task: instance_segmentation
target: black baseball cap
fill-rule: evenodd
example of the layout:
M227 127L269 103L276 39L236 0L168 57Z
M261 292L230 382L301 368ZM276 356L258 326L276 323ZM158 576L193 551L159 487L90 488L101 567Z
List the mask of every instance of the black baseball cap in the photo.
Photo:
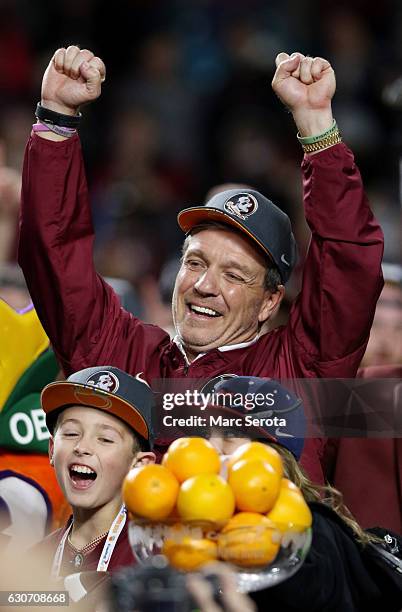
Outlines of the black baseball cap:
M41 394L41 405L46 415L46 423L50 433L53 433L58 414L64 409L74 405L80 405L95 408L115 416L124 422L151 447L153 442L152 412L154 404L154 396L148 384L138 375L134 377L113 366L99 366L81 370L71 375L64 381L56 381L45 386Z
M226 433L274 442L288 449L298 461L303 450L306 427L306 420L302 400L276 380L249 376L238 376L226 374L211 380L203 387L202 392L213 394L214 399L213 404L208 407L203 416L239 417L243 417L243 422L241 426L237 425L233 431L228 428L223 428ZM253 418L260 424L252 426L248 425L244 418L246 416ZM276 423L269 423L276 417Z
M186 233L190 232L196 225L210 221L221 222L237 229L244 233L255 242L272 261L278 269L283 283L287 283L297 259L297 251L295 239L293 235L289 217L280 209L268 199L258 192L250 189L232 189L223 191L213 196L205 205L187 208L178 213L178 223L181 229Z

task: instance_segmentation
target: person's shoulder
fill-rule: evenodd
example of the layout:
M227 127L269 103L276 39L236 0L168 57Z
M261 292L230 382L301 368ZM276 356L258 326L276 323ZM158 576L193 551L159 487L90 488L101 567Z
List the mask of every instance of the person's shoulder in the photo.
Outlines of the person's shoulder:
M330 522L344 527L346 524L340 516L335 510L325 503L318 501L310 502L308 504L313 516L313 520L319 524L327 523Z
M323 538L332 540L336 545L357 547L356 537L352 529L334 509L322 502L309 502L309 506L312 513L313 521L313 537L316 539Z

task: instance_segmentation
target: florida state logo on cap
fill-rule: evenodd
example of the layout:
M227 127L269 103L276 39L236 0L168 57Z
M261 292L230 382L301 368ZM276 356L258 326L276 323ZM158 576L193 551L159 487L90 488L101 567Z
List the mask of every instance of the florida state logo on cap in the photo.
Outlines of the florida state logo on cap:
M114 393L118 390L119 386L119 381L116 375L109 371L100 370L94 374L89 377L84 383L95 387L109 393Z
M248 193L241 193L227 200L224 205L224 209L234 215L244 220L245 219L256 212L258 208L258 203L256 198L252 195Z

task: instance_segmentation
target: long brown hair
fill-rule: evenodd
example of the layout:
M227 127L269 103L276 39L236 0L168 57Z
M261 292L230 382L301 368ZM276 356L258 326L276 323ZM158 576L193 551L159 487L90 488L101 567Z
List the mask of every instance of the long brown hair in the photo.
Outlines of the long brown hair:
M353 531L358 541L364 545L370 542L382 542L381 538L364 531L357 522L350 511L345 505L343 501L343 496L341 492L328 484L323 486L312 482L289 450L280 445L270 442L269 444L277 450L283 460L285 476L299 487L302 492L304 497L307 502L320 502L328 506L336 512Z

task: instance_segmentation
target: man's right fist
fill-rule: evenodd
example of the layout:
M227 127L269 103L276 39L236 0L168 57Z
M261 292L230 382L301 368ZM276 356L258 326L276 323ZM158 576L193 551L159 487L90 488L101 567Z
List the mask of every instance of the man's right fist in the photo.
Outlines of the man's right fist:
M106 70L103 61L87 49L81 50L76 46L70 46L66 49L62 47L56 51L45 72L42 83L41 105L59 113L72 115L77 114L80 106L98 98L101 92L101 84L105 81Z

